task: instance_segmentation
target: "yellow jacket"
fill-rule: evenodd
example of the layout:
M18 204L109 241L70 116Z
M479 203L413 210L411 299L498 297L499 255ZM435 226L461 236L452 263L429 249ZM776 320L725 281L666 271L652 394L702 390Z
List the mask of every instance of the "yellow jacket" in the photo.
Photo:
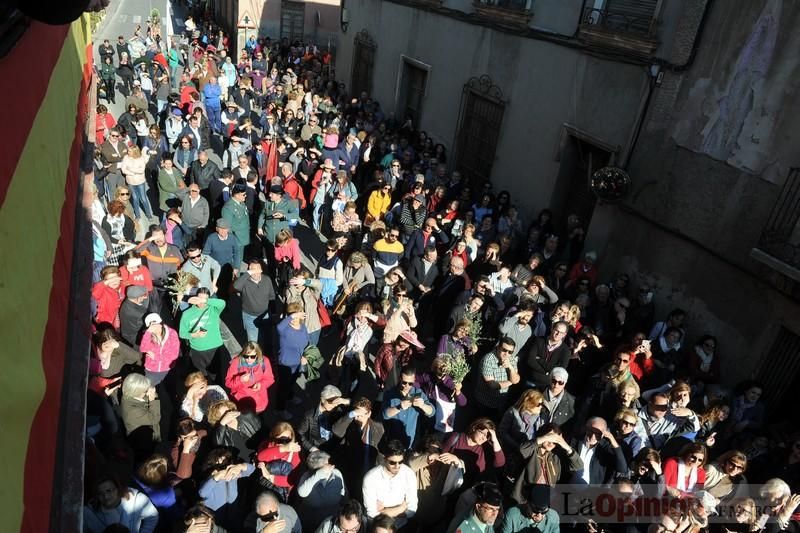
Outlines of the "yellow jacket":
M383 191L379 189L372 192L369 197L367 204L367 214L371 216L376 220L381 220L386 212L388 212L391 202L391 194L383 194Z

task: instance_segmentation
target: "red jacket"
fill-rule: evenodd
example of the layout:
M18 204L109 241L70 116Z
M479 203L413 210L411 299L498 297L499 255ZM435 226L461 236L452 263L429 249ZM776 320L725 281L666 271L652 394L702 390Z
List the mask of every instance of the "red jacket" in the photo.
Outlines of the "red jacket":
M225 380L226 387L231 391L231 395L241 410L252 410L258 413L262 412L268 407L268 389L275 381L270 362L266 357L262 358L262 363L251 367L246 367L240 357L236 357L231 360ZM252 388L257 383L261 385L257 391Z
M277 486L291 489L295 482L294 476L300 463L300 452L281 452L278 444L268 442L257 452L257 460L266 463L277 460L289 462L293 467L293 471L288 475L274 475L273 483Z
M597 282L598 272L597 266L594 264L587 270L583 269L585 265L582 260L575 264L569 273L568 278L574 285L580 277L585 277L590 280L591 286L595 286Z
M665 480L665 484L667 487L678 488L678 473L679 459L674 457L666 459L663 465L663 472ZM696 484L687 491L681 491L681 497L687 497L698 490L702 490L705 482L706 473L704 467L697 467ZM689 468L688 465L685 469L688 474Z
M123 288L123 292L129 286L135 285L144 287L148 292L152 292L153 288L152 278L149 270L146 266L142 265L134 273L130 273L127 268L124 266L120 268L120 272L123 282L122 284Z
M299 202L300 209L305 209L306 205L306 199L302 188L294 175L291 175L283 180L283 187L286 193L294 200L298 200Z
M97 305L96 317L95 318L96 323L107 322L113 324L115 328L119 328L119 321L118 314L122 301L121 291L113 289L101 281L94 284L92 291L92 295Z
M644 377L652 373L654 366L653 357L646 358L644 354L639 353L634 358L632 355L629 364L629 368L632 375L639 381Z

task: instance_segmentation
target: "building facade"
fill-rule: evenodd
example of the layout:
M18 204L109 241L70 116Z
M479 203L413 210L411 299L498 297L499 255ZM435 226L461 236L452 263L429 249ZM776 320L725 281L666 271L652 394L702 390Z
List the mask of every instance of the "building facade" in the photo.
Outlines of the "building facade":
M799 386L798 371L800 367L800 252L800 234L797 223L800 216L800 158L794 144L800 124L800 106L796 99L800 59L796 53L799 37L792 29L800 18L800 6L778 0L762 0L751 2L714 2L707 12L700 42L685 69L664 71L660 85L654 88L640 136L634 148L628 169L634 184L632 194L619 206L601 206L596 210L589 236L613 267L633 273L655 285L661 315L676 306L689 311L692 334L710 333L719 337L724 375L733 380L754 377L766 383L764 394L776 409L789 406L790 393Z
M212 0L212 8L216 18L235 39L237 51L241 51L247 38L252 35L259 37L269 37L273 39L286 37L291 41L298 39L315 44L321 48L327 47L332 49L336 48L340 25L340 0Z
M790 31L800 8L775 0L739 3L692 0L343 0L343 25L336 70L352 92L367 92L399 119L408 119L448 148L448 164L474 182L491 178L495 192L506 189L530 220L543 208L552 208L561 219L575 212L589 229L588 246L600 253L606 279L623 270L636 282L653 284L658 319L676 306L689 311L690 343L705 332L718 336L726 383L757 376L767 382L766 398L778 400L796 383L800 361L800 316L797 300L800 259L794 244L800 244L800 177L791 147L796 104L791 82L797 69L796 32ZM633 189L621 203L599 204L587 188L591 173L608 164L628 169Z

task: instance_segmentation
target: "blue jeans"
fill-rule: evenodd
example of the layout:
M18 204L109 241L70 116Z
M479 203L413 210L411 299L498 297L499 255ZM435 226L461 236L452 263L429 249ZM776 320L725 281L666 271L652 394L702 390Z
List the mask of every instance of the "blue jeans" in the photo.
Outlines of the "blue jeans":
M132 194L131 203L134 210L135 216L138 220L140 216L140 205L147 217L152 218L153 214L147 195L146 184L137 185L129 186Z
M206 104L206 108L210 124L213 131L219 133L222 131L221 114L221 107L211 107Z
M260 315L252 315L242 311L242 318L248 341L257 342L261 345L261 328L267 326L269 318L269 313L266 311Z
M320 231L321 214L324 204L313 204L312 211L313 223L313 227L316 231Z
M320 337L321 331L322 330L317 330L317 331L310 333L309 334L309 343L314 345L318 345Z

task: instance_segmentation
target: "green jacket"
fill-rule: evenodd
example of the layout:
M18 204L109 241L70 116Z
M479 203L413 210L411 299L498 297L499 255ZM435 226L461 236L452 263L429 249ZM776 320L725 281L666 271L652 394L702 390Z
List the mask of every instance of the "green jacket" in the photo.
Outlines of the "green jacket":
M306 370L306 380L309 382L320 378L320 369L324 361L324 359L319 349L316 345L310 344L304 349L303 356L307 359Z
M516 533L527 532L554 533L559 533L560 529L560 519L558 514L555 510L550 509L546 512L542 521L538 523L523 515L518 506L516 506L508 510L502 525L501 533Z
M216 298L210 298L207 303L207 307L202 309L196 306L192 306L184 311L180 321L179 334L180 338L188 339L191 348L199 351L203 351L217 348L223 345L220 329L220 316L226 305L226 301ZM191 334L205 328L207 334L203 337L192 338Z
M171 199L175 199L181 196L185 195L186 188L180 171L173 167L171 174L163 168L160 169L158 176L159 202L159 206L161 210L167 212L170 207L165 203ZM180 191L185 191L182 195ZM179 186L183 183L183 187Z
M299 210L297 202L291 199L288 195L284 195L282 199L278 202L267 201L265 204L258 221L258 227L264 231L265 237L269 242L274 243L276 237L280 230L289 228L289 220L299 218ZM283 214L283 218L272 218L274 213L279 213Z
M244 203L240 203L233 199L229 199L222 208L222 217L228 220L231 225L231 230L238 240L242 248L250 244L250 224L249 213L247 207Z

